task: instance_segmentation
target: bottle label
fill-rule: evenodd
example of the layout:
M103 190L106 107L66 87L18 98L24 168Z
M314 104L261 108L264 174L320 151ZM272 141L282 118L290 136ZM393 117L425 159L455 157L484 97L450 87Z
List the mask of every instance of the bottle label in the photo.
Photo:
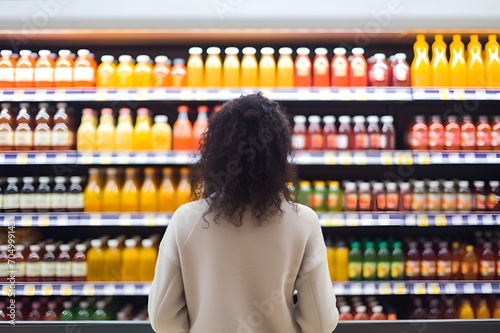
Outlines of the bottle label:
M422 260L421 265L421 276L424 277L431 277L436 275L436 261Z
M411 278L415 278L420 277L420 262L418 261L411 260L407 260L405 266L405 273L407 277Z
M26 276L29 277L39 277L41 274L41 262L27 262L26 265Z
M67 207L67 194L65 193L52 193L51 198L51 208L54 209L66 209Z
M14 68L0 68L0 81L3 82L14 82Z
M95 79L95 71L93 67L75 67L73 71L73 79L74 81L93 82Z
M476 210L485 210L486 208L486 195L480 194L475 194L475 205Z
M431 131L429 131L428 138L428 143L429 147L432 147L443 146L444 144L445 139L444 138L443 132Z
M377 275L377 264L373 262L367 262L363 263L363 278L366 280L374 279Z
M355 262L353 263L349 263L348 266L348 274L349 280L358 280L360 279L362 275L362 271L363 267L361 263Z
M296 75L299 76L306 77L310 75L311 71L311 64L309 60L304 57L300 57L299 55L299 57L296 64Z
M39 210L49 210L51 207L51 194L49 193L38 193L40 194L36 194L36 208Z
M464 279L468 279L467 275L470 274L477 276L478 266L477 264L473 264L468 262L462 262L461 267L461 272L464 277Z
M348 65L346 61L343 57L338 57L334 60L333 64L334 74L335 77L343 77L347 76L347 71Z
M483 277L489 277L494 278L495 276L495 261L491 260L481 260L480 263L480 270L479 268L480 276Z
M459 193L457 196L457 210L462 211L471 211L472 209L472 197L470 193Z
M8 262L4 262L0 263L0 277L8 277L9 275L9 271L10 267ZM2 278L2 282L4 281Z
M36 206L36 194L34 193L26 193L28 194L21 193L20 196L20 209L23 210L31 210L35 208Z
M387 193L386 196L386 209L389 210L396 210L398 209L398 205L399 197L397 193Z
M452 262L450 261L442 260L438 260L437 263L437 276L440 277L450 277L452 274Z
M383 67L377 65L372 68L374 80L379 82L383 82L385 78L385 71Z
M329 209L333 209L337 207L339 199L339 195L336 193L329 193L327 199L327 204Z
M407 80L408 76L408 69L403 65L396 65L393 72L395 77L397 81L404 82Z
M51 132L49 131L35 131L34 134L34 145L35 147L40 146L51 146Z
M44 277L54 277L56 274L56 263L54 262L47 262L43 261L41 267L41 276Z
M368 149L369 147L369 139L368 134L362 133L358 133L356 134L355 135L355 148L358 149Z
M52 146L56 147L59 146L69 146L69 132L67 131L53 131L52 134Z
M412 206L412 197L411 193L407 193L403 194L403 209L408 211L411 210Z
M460 274L461 270L461 261L455 260L453 261L452 262L452 272L453 276L457 277Z
M69 67L57 67L54 72L55 82L72 82L73 80L72 75L73 77L73 68Z
M295 148L293 149L301 150L305 149L305 135L303 134L295 134L293 135L292 136L292 146Z
M313 202L311 202L311 207L316 210L321 209L323 208L324 200L324 195L321 193L314 193L311 197Z
M495 148L498 148L496 147L500 146L500 131L493 131L491 134L491 146Z
M412 204L411 206L413 211L424 211L426 208L426 195L422 193L413 193L412 198Z
M362 210L370 210L371 206L371 194L367 193L360 193L359 196L359 209Z
M441 195L438 193L428 193L427 198L427 210L432 211L439 211L441 207Z
M475 132L461 132L461 147L475 148Z
M71 210L79 209L83 209L84 205L84 197L83 193L68 193L67 198L67 203L68 209L73 209Z
M457 197L456 193L444 193L443 195L442 206L442 210L445 211L456 211L457 205Z
M491 145L491 136L489 132L479 131L477 133L476 139L476 143L477 147L488 147L488 149Z
M35 81L38 82L42 81L45 82L53 82L54 80L54 68L50 67L36 67L34 73L35 77Z
M366 63L362 61L359 57L355 57L351 62L351 67L353 76L356 77L365 77L366 75Z
M3 197L3 207L6 211L7 209L14 210L19 209L20 205L20 195L17 193L12 193L10 194L4 194Z
M495 195L494 193L490 193L487 197L487 208L490 210L494 210L495 208L498 204L500 200L500 196Z
M87 275L87 263L86 261L82 261L80 262L72 262L71 269L71 275L74 277L86 277Z
M329 67L327 62L325 62L325 60L321 58L318 59L318 60L314 62L314 70L316 75L324 75L328 73L328 69Z
M428 140L427 133L423 131L412 131L410 135L410 144L412 148L419 147L426 147L428 144Z
M71 275L71 262L67 261L69 262L57 262L56 265L56 276L59 277L70 277Z
M391 271L390 262L378 262L377 267L377 278L380 279L385 279L389 277L391 273Z
M377 208L379 210L386 210L387 208L387 195L383 193L379 193L376 198Z
M16 262L15 265L16 277L25 277L26 275L26 262Z
M33 80L34 72L33 68L16 68L15 71L15 81L18 82L32 82Z
M338 134L337 137L337 148L340 149L347 149L348 147L349 140L347 135L342 134Z
M14 132L10 131L0 131L0 146L13 146L14 144Z
M400 278L404 276L405 267L403 262L391 262L391 278L396 279Z
M373 133L369 134L369 148L372 149L380 149L381 147L381 135L377 133Z
M448 147L459 147L460 145L460 132L458 131L445 131L445 146Z
M328 149L336 149L337 147L337 135L335 134L327 134L326 137L326 144L325 148Z
M311 144L310 150L311 149L323 149L324 147L324 136L321 134L311 134L310 140Z
M349 211L353 211L357 210L357 206L358 196L356 193L348 193L346 194L345 195L345 209Z
M382 134L379 136L380 144L380 149L385 150L383 149L388 149L388 140L387 135Z
M16 131L14 135L14 138L15 146L33 146L33 132L29 131Z

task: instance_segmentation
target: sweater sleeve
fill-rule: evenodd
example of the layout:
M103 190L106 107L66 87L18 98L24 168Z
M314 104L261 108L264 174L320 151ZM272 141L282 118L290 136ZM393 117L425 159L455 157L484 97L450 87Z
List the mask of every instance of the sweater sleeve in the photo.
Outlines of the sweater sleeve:
M190 326L185 296L184 291L184 287L177 244L177 240L175 224L183 221L178 221L180 213L178 212L173 216L160 245L154 279L152 283L148 301L148 311L151 324L154 331L158 333L185 333L189 332Z

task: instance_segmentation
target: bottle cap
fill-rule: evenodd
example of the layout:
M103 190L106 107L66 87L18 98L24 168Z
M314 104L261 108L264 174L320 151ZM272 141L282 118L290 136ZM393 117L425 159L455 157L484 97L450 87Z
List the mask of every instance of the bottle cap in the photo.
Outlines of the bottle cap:
M23 183L28 184L29 184L33 183L34 179L33 177L23 177L22 179Z
M379 117L374 115L370 115L372 116L369 116L366 118L369 123L378 123L379 121Z
M499 187L500 183L499 181L491 180L493 181L489 181L489 186L492 188Z
M114 168L107 168L106 170L106 174L109 176L113 176L117 174L117 170Z
M101 58L101 62L107 62L109 63L114 62L114 57L111 55L103 55Z
M324 116L323 118L323 122L326 123L334 123L335 121L335 116L329 115L328 116Z
M61 57L67 57L71 55L71 51L66 49L61 49L60 51L59 49L58 55Z
M197 109L198 113L207 113L208 111L208 107L205 105L199 105Z
M173 64L174 66L177 65L185 65L185 60L181 58L176 58L173 60Z
M53 244L47 244L45 247L46 252L54 252L56 248L57 247Z
M352 117L348 116L343 115L345 116L340 116L338 119L340 123L349 123L351 122L351 118Z
M356 312L358 313L362 313L366 312L366 306L362 305L361 306L357 306L356 308Z
M54 178L54 182L59 184L67 182L66 181L66 177L62 176L58 176Z
M344 55L348 52L347 51L345 48L341 47L336 47L338 48L334 48L333 53L336 55Z
M329 188L330 187L339 187L340 185L338 181L328 181Z
M130 108L121 108L119 111L119 115L130 115L131 113L131 112Z
M81 301L79 305L81 309L85 309L88 308L89 304L87 301Z
M99 174L99 169L95 168L90 168L89 170L89 174Z
M380 119L382 123L392 123L394 120L393 116L387 115L386 116L382 116Z
M298 55L309 55L310 53L310 52L309 48L303 47L299 47L301 48L298 48L296 52L297 52Z
M20 50L19 55L22 57L28 57L33 53L29 50Z
M137 111L137 115L146 116L144 115L149 115L149 109L145 108L139 108Z
M75 247L76 251L81 252L85 252L86 248L85 244L77 244Z
M165 115L158 115L154 117L154 122L157 123L167 123L168 121L168 117Z
M372 184L374 190L382 190L384 187L384 183L380 182L375 182L374 184L373 182L373 186Z
M65 252L66 252L70 251L71 247L69 244L61 244L59 247L60 251Z
M150 59L149 55L138 55L136 59L138 63L149 63L151 59Z
M202 54L203 51L202 48L198 47L191 47L190 49L189 47L188 53L192 55L198 55Z
M407 55L404 53L397 53L394 55L397 60L403 60L403 61L407 59Z
M320 123L321 121L321 120L320 116L314 115L312 115L308 117L308 121L311 123Z
M314 51L316 55L326 55L328 54L328 50L327 49L322 47L319 47L314 50Z
M87 49L80 49L77 51L77 55L80 57L84 57L89 55L90 53L91 52Z
M127 248L131 248L136 246L136 240L134 239L129 239L125 240L125 245Z
M360 115L353 117L354 124L355 123L364 123L365 121L365 117Z
M33 252L39 252L40 250L40 246L36 244L32 245L30 245L29 248L30 251Z
M256 54L256 49L252 47L245 47L244 49L243 47L242 53L245 55L251 55Z
M474 181L474 186L477 187L483 187L485 186L485 182L483 181Z
M430 181L428 183L429 187L439 187L439 181L435 180Z
M207 50L207 54L212 55L216 55L220 54L221 50L219 47L209 47Z
M143 239L141 242L142 247L148 248L152 247L153 243L154 242L150 239Z
M163 55L159 55L154 58L155 63L167 63L169 59L167 56Z
M383 307L379 305L378 305L376 307L375 305L372 309L372 312L375 313L382 313L383 309Z
M40 50L38 53L40 57L46 57L50 56L51 52L52 51L43 49L44 50Z
M16 183L18 182L18 178L16 177L8 177L7 180L8 183Z
M363 55L364 53L364 49L362 48L356 47L358 48L353 48L352 50L352 54L355 55Z
M237 55L239 53L239 49L235 47L227 47L226 49L225 47L224 53L227 55Z
M281 47L278 51L279 54L282 55L291 55L293 52L292 48L288 47Z
M459 181L458 185L460 186L458 187L464 188L468 188L469 186L469 182L467 181Z
M39 183L48 183L50 182L50 178L46 176L43 176L38 178Z
M373 55L373 58L378 61L384 61L386 59L386 55L382 53L377 53Z
M92 241L91 239L90 245L91 243L91 247L96 248L98 248L102 246L102 243L100 239L93 239Z
M260 53L263 55L273 55L275 52L273 48L271 47L263 47L262 49L261 47Z
M179 105L177 110L179 111L177 112L188 112L188 107L185 105Z
M132 62L133 59L132 56L128 55L121 55L120 57L119 55L118 61L121 63L125 63Z
M296 123L305 123L307 119L306 118L305 116L301 115L297 115L293 117L293 121Z
M118 247L119 243L120 242L116 239L109 239L107 242L108 247L114 248Z
M346 305L340 307L340 312L343 313L349 313L351 310L350 306Z
M0 53L1 56L4 57L9 57L11 56L13 52L10 50L1 50Z
M394 182L388 182L387 184L386 182L386 186L387 190L391 191L395 191L397 188L397 184Z

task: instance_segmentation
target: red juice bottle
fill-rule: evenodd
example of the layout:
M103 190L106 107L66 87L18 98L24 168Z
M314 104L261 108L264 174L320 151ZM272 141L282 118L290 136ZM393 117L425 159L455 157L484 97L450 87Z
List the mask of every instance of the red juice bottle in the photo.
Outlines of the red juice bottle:
M306 117L301 115L298 115L293 117L294 124L294 128L292 138L292 145L294 149L298 150L302 150L306 149L306 135L307 137Z
M356 307L356 315L354 316L354 320L368 320L370 319L367 313L366 312L366 306L361 305Z
M500 116L494 116L494 121L492 126L491 139L491 149L496 150L500 149Z
M46 312L45 311L44 320L47 321L56 321L58 320L58 316L56 312L57 304L56 302L52 301L50 302L48 302L48 308Z
M386 202L385 200L386 205L385 210L388 211L396 211L400 210L400 197L399 192L397 188L397 183L393 182L390 182L386 183Z
M382 116L380 119L382 123L382 127L380 135L380 149L385 150L394 150L395 148L395 133L394 124L393 126L394 119L392 116L388 115L386 116Z
M370 320L387 320L387 318L385 314L383 312L383 307L379 305L372 307L372 314L370 318Z
M368 86L390 86L390 72L389 67L386 62L386 56L381 53L377 53L373 55L374 62L369 70L368 77Z
M347 49L339 47L333 50L334 56L331 63L331 87L349 87L349 64L345 55Z
M446 302L446 308L447 308L444 313L443 316L444 319L458 319L458 312L454 304L454 300L452 299L448 299Z
M336 150L337 148L337 130L335 126L335 117L330 115L328 116L323 117L324 126L323 130L324 140L324 148L328 150Z
M434 245L430 242L426 242L424 245L424 249L421 256L421 275L422 279L427 280L436 280L436 255L432 247Z
M358 199L358 210L361 211L370 211L372 206L372 194L370 190L370 183L366 182L360 182L359 184Z
M339 316L339 320L342 321L350 320L354 320L354 318L352 314L351 313L351 307L347 305L343 305L342 307L341 305L339 312L340 312Z
M45 247L45 254L43 255L43 259L41 267L41 280L44 281L53 281L55 280L56 272L56 258L54 253L56 249L56 246L52 244L47 244Z
M312 66L311 61L309 57L310 52L309 48L301 47L297 49L297 57L295 63L295 87L312 87L312 75L311 70Z
M330 84L330 72L329 61L327 57L328 50L325 48L316 48L315 53L316 55L313 64L313 86L318 87L328 87Z
M344 207L345 211L357 211L358 207L358 195L355 182L346 182L345 184L344 199Z
M40 302L35 301L31 303L32 309L28 316L28 320L31 321L38 321L42 320L42 317L40 311Z
M364 87L368 86L367 63L364 56L364 49L358 47L352 49L353 56L350 65L350 70L349 81L351 87Z
M354 141L352 138L351 117L347 116L341 116L338 118L340 124L338 129L337 140L337 150L349 150L354 149Z
M476 128L472 121L472 117L467 115L463 117L463 122L461 126L461 139L460 148L463 150L474 150L476 146Z
M13 260L15 263L16 278L16 282L25 282L26 280L26 263L25 258L23 254L23 252L25 249L24 245L16 245L15 247L15 251Z
M482 280L494 280L496 276L496 265L495 254L493 250L493 244L490 242L486 242L483 246L482 251L479 258L479 278Z
M482 150L491 150L492 128L488 122L488 117L486 116L479 116L479 120L476 127L476 148Z
M474 181L473 202L473 207L475 211L484 211L486 210L486 206L487 198L485 187L485 182L483 181Z
M417 280L420 278L421 266L420 253L417 246L417 242L412 242L409 244L409 248L406 254L405 273L407 280Z
M443 150L445 146L445 129L441 121L440 116L436 115L431 116L431 121L428 126L428 145L430 150Z
M415 121L410 131L410 138L409 142L410 146L410 149L415 150L428 150L428 127L425 121L425 117L422 115L418 115L415 117Z
M35 244L29 247L30 253L27 259L26 266L26 282L36 282L40 281L41 277L41 262L40 257L38 253L40 250L40 246Z
M451 280L453 275L452 272L452 255L448 249L448 243L442 241L439 245L439 250L437 254L436 274L438 280Z
M375 150L381 149L381 133L379 125L379 117L377 116L372 115L367 117L368 124L367 131L369 139L369 149L377 149Z
M445 141L445 150L460 150L461 134L461 129L456 116L450 115L447 119L447 124L446 122L444 131Z
M386 194L384 188L384 183L380 182L376 182L372 184L373 191L372 196L373 198L371 208L372 211L385 211L387 207L386 203L387 199Z
M364 150L369 148L369 137L366 126L365 125L365 117L363 116L355 116L353 119L354 123L354 127L352 133L353 133L354 141L354 149Z
M410 67L406 60L407 57L405 53L397 53L394 57L395 62L392 65L392 86L399 86L410 87Z
M400 200L399 205L399 210L404 211L411 211L412 209L412 203L413 199L412 196L413 196L411 191L410 190L411 184L408 182L403 182L399 184L400 191L399 200Z
M306 149L311 150L320 150L324 149L324 137L320 122L321 122L321 118L317 115L313 115L308 117L309 124L308 131L306 139Z
M487 196L486 202L487 208L490 211L500 211L500 182L498 181L489 181L490 190Z

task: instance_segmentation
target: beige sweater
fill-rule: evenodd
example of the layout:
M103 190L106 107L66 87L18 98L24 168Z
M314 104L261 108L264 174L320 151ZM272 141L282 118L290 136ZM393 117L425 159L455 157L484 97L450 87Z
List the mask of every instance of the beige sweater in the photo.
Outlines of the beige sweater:
M161 243L154 279L149 297L148 309L152 327L158 333L332 333L338 322L338 313L327 266L326 249L316 212L305 206L300 205L297 213L291 204L283 203L284 215L264 226L258 226L253 223L249 213L245 215L242 227L236 227L226 221L221 220L219 225L212 221L208 227L202 216L208 206L204 199L181 206L174 214ZM294 290L298 291L298 301L294 306L293 299ZM214 216L209 214L207 220Z

